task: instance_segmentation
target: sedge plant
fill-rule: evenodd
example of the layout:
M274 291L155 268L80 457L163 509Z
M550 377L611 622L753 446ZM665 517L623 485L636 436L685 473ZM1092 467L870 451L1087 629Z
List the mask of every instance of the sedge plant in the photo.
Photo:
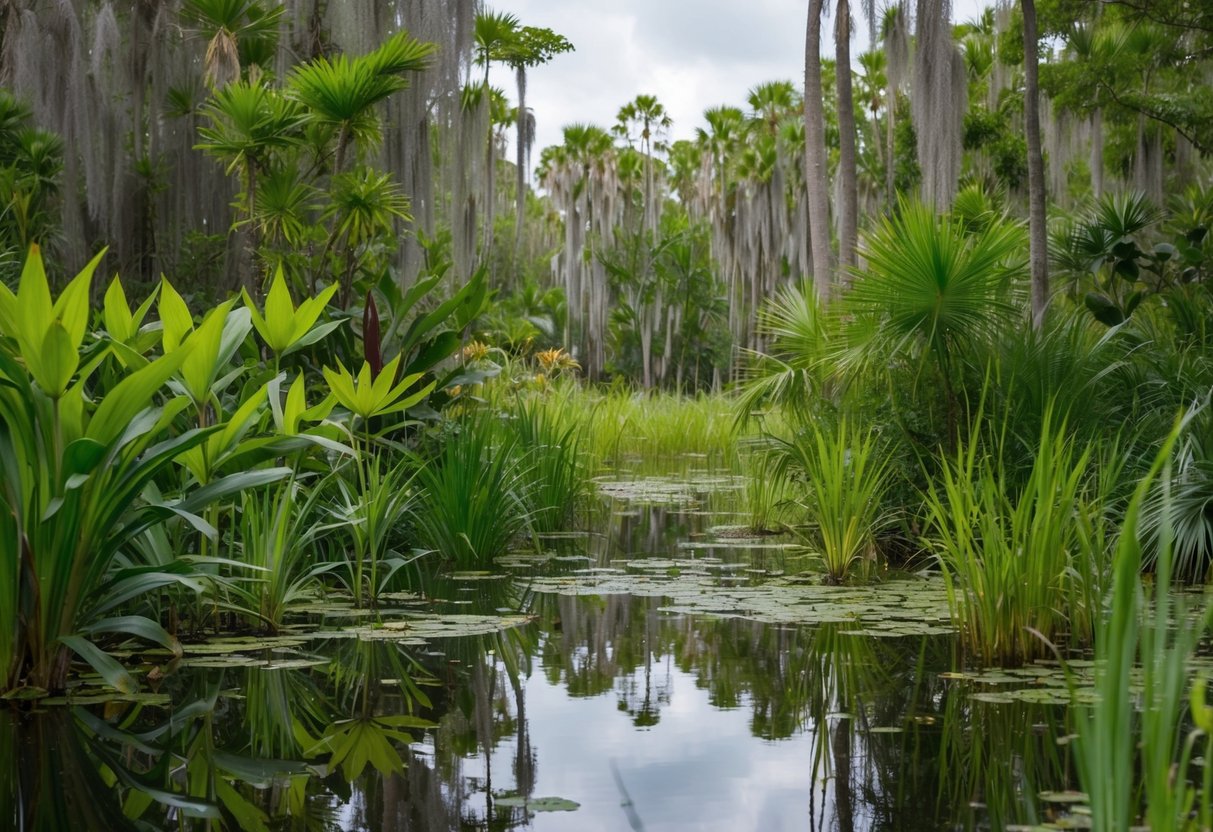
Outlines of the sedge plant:
M882 454L877 435L873 430L864 430L845 418L834 424L812 422L792 439L778 441L777 452L782 459L777 473L798 478L804 485L798 504L808 516L808 531L801 534L822 559L826 582L838 584L856 574L864 577L877 558L876 534L892 520L883 509L883 497L891 482L890 469Z
M501 430L490 413L474 412L460 419L446 439L436 457L418 471L416 481L419 490L416 518L417 530L423 545L461 568L484 568L496 557L505 553L513 540L528 529L530 519L527 489L531 481L527 471L527 455L518 453L518 439L515 433Z
M1046 414L1032 466L1022 487L1017 481L1011 462L1004 458L1005 443L996 437L989 445L977 439L962 442L925 493L929 545L943 570L952 614L968 650L987 664L1019 663L1048 654L1048 644L1067 634L1081 642L1089 640L1098 613L1103 565L1090 543L1103 537L1098 532L1104 516L1088 485L1092 449L1077 447L1062 425Z

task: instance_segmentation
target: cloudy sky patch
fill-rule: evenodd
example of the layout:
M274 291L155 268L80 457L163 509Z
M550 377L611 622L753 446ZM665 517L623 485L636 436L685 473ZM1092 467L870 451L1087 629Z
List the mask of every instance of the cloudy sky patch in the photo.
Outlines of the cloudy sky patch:
M514 13L524 25L548 27L570 39L577 51L556 57L551 63L529 72L528 103L535 113L538 128L537 149L560 143L563 126L577 121L611 127L620 106L641 94L657 95L674 120L671 138L690 138L702 123L703 110L723 103L744 107L748 91L759 84L780 79L802 84L806 2L799 0L541 0L500 0L488 4L494 11ZM504 88L511 100L517 99L513 76L507 68L493 68L492 84ZM962 20L974 16L985 3L980 0L955 0L955 16ZM853 55L866 49L866 24L857 19ZM832 55L832 39L827 37L822 49ZM824 30L832 33L832 23L826 22Z

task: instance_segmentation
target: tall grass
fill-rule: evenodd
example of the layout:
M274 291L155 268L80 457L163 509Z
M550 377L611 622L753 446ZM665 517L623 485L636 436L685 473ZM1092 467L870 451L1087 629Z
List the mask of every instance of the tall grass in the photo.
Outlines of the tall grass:
M582 451L584 431L579 423L571 421L565 413L541 399L519 400L512 409L507 430L516 433L530 526L538 534L567 530L574 521L576 509L589 495L589 485Z
M861 429L845 418L836 425L812 423L791 440L780 443L784 472L802 476L805 488L800 505L808 515L810 545L817 549L823 562L827 581L838 584L856 572L865 575L876 560L875 534L892 519L882 513L882 496L890 485L889 467L882 455L874 431Z
M741 494L741 510L751 531L762 533L780 531L790 519L793 512L796 490L787 476L780 469L778 455L768 452L753 452L744 456L741 465L745 473L745 480Z
M243 496L236 538L241 550L241 562L252 574L233 581L235 607L254 623L275 632L281 627L289 610L316 596L315 568L316 554L314 547L318 532L316 509L320 489L307 487L293 476L288 480L258 492L246 492Z
M1207 761L1213 716L1204 705L1204 682L1193 683L1190 665L1203 635L1209 630L1212 608L1206 601L1201 615L1191 617L1188 602L1172 592L1174 533L1163 515L1152 610L1142 585L1142 517L1152 489L1161 484L1164 505L1169 498L1171 456L1184 423L1178 422L1146 476L1140 481L1127 510L1117 547L1109 613L1099 622L1096 644L1096 703L1076 709L1079 778L1088 795L1093 828L1099 832L1128 829L1136 821L1143 790L1146 803L1145 820L1153 830L1207 830L1213 817L1213 777L1206 762L1199 789L1188 779L1195 751L1203 738ZM1190 708L1195 727L1185 740L1180 733ZM1133 690L1136 665L1140 664L1141 694Z
M1062 425L1055 425L1047 415L1026 482L1020 488L1011 461L1004 459L1004 441L996 437L990 444L974 439L961 444L954 457L945 462L937 481L929 485L925 500L929 529L927 542L943 567L952 613L967 649L986 663L1014 664L1047 654L1048 642L1068 633L1081 641L1089 638L1098 615L1104 566L1092 543L1101 538L1102 511L1087 486L1091 448L1078 449Z
M734 406L731 399L721 396L698 396L693 398L664 393L639 394L622 389L614 389L606 393L585 389L565 393L564 406L582 417L588 425L586 449L593 465L598 468L619 467L634 468L637 463L659 463L667 467L671 461L701 456L707 464L726 464L737 451L738 434L734 430Z
M464 417L446 438L437 456L417 473L418 495L415 523L422 545L462 568L482 568L507 550L513 540L528 528L530 517L527 506L529 477L524 459L518 452L518 435L498 428L491 415L476 413Z

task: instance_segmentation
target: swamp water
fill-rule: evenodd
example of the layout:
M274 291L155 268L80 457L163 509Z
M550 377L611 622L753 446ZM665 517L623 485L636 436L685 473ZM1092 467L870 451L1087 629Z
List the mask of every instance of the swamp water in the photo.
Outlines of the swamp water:
M736 538L736 479L600 481L601 505L589 532L550 538L543 555L521 554L503 561L500 572L455 574L391 598L377 620L337 603L313 606L306 620L275 638L229 638L187 645L184 659L144 656L165 677L133 697L93 696L86 680L64 704L0 713L0 823L18 817L27 829L474 830L876 830L1005 829L1051 821L1069 826L1064 790L1075 785L1066 747L1065 683L1054 666L957 673L942 583L929 575L892 576L872 587L823 587L806 578L804 557L784 537Z

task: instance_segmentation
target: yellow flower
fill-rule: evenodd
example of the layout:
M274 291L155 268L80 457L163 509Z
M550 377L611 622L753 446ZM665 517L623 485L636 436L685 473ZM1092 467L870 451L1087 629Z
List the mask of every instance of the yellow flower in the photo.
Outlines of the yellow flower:
M562 370L580 370L580 364L561 348L554 348L536 353L536 358L543 369L546 373L558 372Z
M463 358L465 362L474 362L482 360L486 358L489 352L489 346L477 340L473 340L464 347L462 351Z

